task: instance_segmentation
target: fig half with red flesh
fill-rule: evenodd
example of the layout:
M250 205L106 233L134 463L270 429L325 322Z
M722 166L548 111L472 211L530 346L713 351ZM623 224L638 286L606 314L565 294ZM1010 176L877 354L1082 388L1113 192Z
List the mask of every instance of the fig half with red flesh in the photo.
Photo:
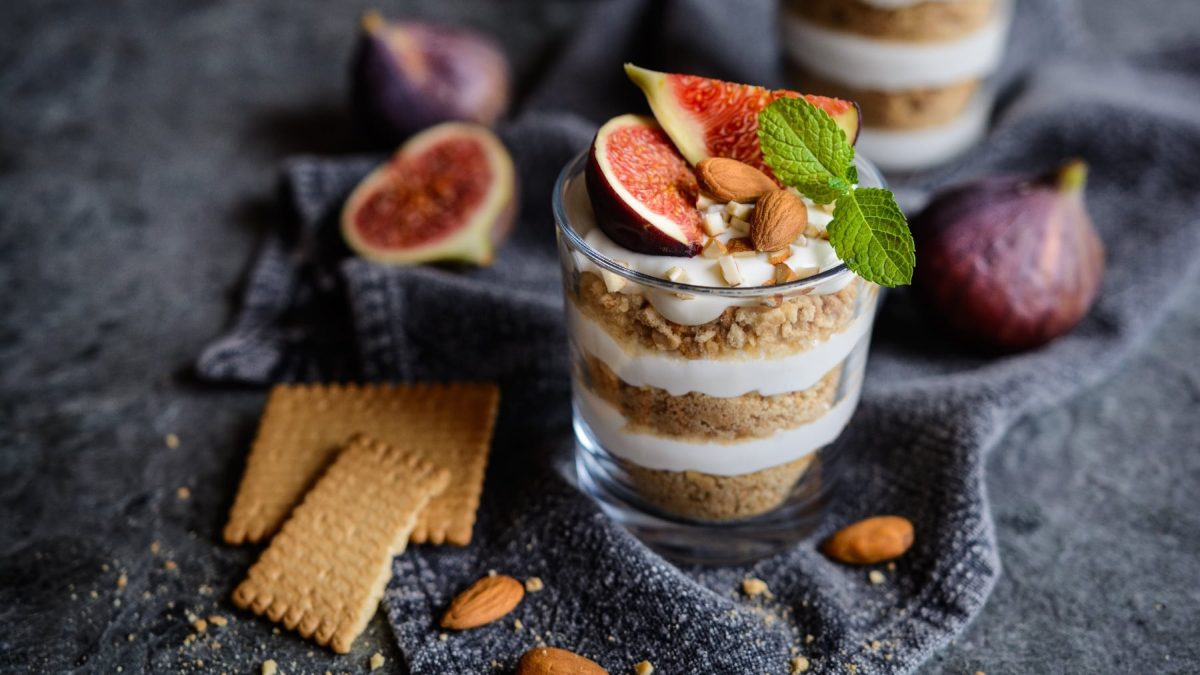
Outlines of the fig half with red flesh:
M851 144L855 142L860 126L860 113L856 103L846 100L806 94L788 90L772 90L757 86L735 83L692 75L664 73L625 64L626 73L644 92L656 118L686 159L693 164L710 157L724 157L736 159L771 174L763 159L757 134L759 113L773 101L786 97L803 97L809 102L828 113L842 130Z
M652 118L636 115L621 115L601 126L594 140L586 173L588 192L600 229L616 243L635 252L657 255L692 256L700 252L703 235L697 203L699 186L693 170L659 125Z
M363 257L380 262L399 265L442 260L487 265L493 260L494 250L511 229L516 212L516 179L512 159L500 140L488 129L478 124L450 122L429 128L407 141L391 159L366 176L347 199L341 214L341 227L346 243Z

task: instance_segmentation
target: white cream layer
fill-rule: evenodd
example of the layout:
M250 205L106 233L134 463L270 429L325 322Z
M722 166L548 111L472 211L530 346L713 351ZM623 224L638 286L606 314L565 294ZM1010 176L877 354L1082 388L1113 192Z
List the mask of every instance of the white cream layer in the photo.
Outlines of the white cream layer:
M666 279L667 271L674 267L682 269L685 276L681 281L688 284L718 288L728 288L717 261L699 256L689 257L654 255L636 253L615 243L597 227L584 180L580 176L565 187L565 209L572 225L590 246L605 257L643 274ZM643 294L666 319L682 325L698 325L717 319L729 306L749 306L761 304L762 298L733 298L708 295L681 297L673 293L629 283L619 292ZM813 267L823 271L839 266L841 262L827 240L809 238L804 246L791 245L792 256L785 262L794 269ZM760 252L750 255L733 257L744 280L740 287L757 287L774 278L774 267L767 259L770 254ZM856 278L852 273L846 272L817 286L811 292L818 295L836 293ZM833 217L815 206L809 209L809 223L822 230ZM599 274L601 269L581 254L575 253L578 269ZM728 230L716 238L724 242L744 234Z
M1001 0L991 20L977 31L958 39L933 42L909 42L876 39L841 31L832 30L805 20L792 12L784 13L784 47L794 62L821 77L858 89L894 91L926 87L940 87L985 77L994 71L1000 63L1011 17L1010 2Z
M960 115L945 125L918 129L900 130L864 127L861 131L857 144L858 149L885 170L908 171L924 169L940 164L961 153L978 142L985 135L992 97L990 92L980 90L972 99Z
M824 415L810 423L777 432L772 436L729 443L687 441L627 430L627 421L615 407L595 395L578 382L574 388L578 410L604 449L617 456L646 468L673 471L693 471L726 476L745 474L784 464L814 452L837 438L854 412L861 390L861 366L847 366L852 369L845 396Z
M802 352L779 358L688 359L672 354L643 351L631 354L596 322L584 316L572 303L567 302L567 311L570 333L578 348L601 361L624 382L633 386L649 386L664 390L675 397L693 392L719 398L727 398L756 392L766 396L804 390L814 385L834 367L845 359L870 331L874 315L874 305L864 306L848 328Z

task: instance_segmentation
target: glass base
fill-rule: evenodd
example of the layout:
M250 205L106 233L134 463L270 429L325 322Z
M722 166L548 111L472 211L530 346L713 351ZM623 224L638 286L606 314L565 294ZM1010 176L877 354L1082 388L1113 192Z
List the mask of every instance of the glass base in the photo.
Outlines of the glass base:
M824 451L814 460L782 505L762 515L744 519L724 521L694 520L667 513L649 503L618 478L622 473L621 467L600 445L582 417L576 412L574 419L576 442L575 467L580 488L595 500L605 513L657 553L676 563L721 566L749 563L791 547L812 533L819 524L830 491L828 481L830 473L822 463Z

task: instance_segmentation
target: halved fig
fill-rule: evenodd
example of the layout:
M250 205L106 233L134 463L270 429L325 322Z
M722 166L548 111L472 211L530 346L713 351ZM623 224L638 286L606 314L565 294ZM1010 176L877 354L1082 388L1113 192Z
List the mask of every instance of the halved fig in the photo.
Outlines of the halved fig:
M658 255L692 256L700 252L703 236L699 212L695 205L699 195L699 185L692 169L659 125L650 117L635 115L621 115L607 122L599 130L593 143L586 174L588 192L600 229L615 242L633 251Z
M663 73L638 67L627 63L624 67L629 78L642 89L657 120L687 160L693 164L710 157L726 157L739 160L772 175L762 158L757 131L759 113L773 101L785 97L801 97L828 113L845 133L848 141L853 144L856 140L860 124L860 113L856 103L846 100L806 94L788 90L775 90L692 75Z
M341 213L342 234L348 245L362 256L379 262L399 265L448 260L484 265L491 264L495 248L510 232L516 213L516 179L512 159L501 141L488 128L472 123L451 122L434 126L411 138L386 162L363 179L349 197Z

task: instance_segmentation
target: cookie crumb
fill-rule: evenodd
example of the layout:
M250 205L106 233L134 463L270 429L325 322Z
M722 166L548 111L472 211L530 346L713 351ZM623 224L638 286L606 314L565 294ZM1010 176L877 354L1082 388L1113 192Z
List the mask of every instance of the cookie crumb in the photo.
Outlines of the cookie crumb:
M219 627L223 627L228 624L228 620L221 615L212 615L208 617L208 622L213 625Z
M149 549L152 555L157 555L160 551L161 547L160 543L156 540L150 543Z
M537 576L528 578L525 582L525 590L532 593L543 591L544 587L543 581Z
M889 571L895 571L896 567L896 566L895 562L888 562L886 565L886 569Z
M886 578L884 574L878 570L871 570L868 574L868 578L870 583L874 585L881 584L885 582Z
M164 441L167 448L173 449L177 448L180 444L180 439L175 433L169 433L165 436Z
M192 622L192 626L196 632L201 633L206 632L208 626L207 622L203 619L197 618Z
M439 633L438 638L439 641L447 641L448 637L448 634L443 632L444 633Z
M128 579L126 574L122 573L118 577L116 581L116 585L118 589L124 589L128 583Z
M272 659L268 659L261 664L261 675L277 675L278 671L278 667L276 661Z
M176 493L179 500L186 500L190 499L191 494L189 488L185 486L181 486L177 489Z
M765 594L770 595L769 587L766 583L760 579L751 577L743 580L742 585L742 590L748 597L756 597Z
M173 560L169 559L165 561L163 566L165 570L169 571L173 571L177 569L178 565Z
M513 625L514 631L521 631L523 628L523 622L519 619L514 619Z
M858 666L853 663L847 663L846 666L848 672L852 675L856 675L858 671Z
M385 663L385 659L379 652L375 652L370 658L369 662L370 670L374 671L382 667Z
M977 671L973 674L976 675L985 675L987 674L983 671Z
M797 656L792 658L790 664L792 675L807 672L810 667L810 662L805 656Z
M811 634L806 634L804 639L805 643L806 644L810 644L815 641L815 637Z
M650 675L655 671L653 664L647 660L643 660L634 666L634 671L636 675Z
M127 641L132 642L134 641L136 637L134 633L129 633L127 636Z
M89 597L95 599L93 598L98 598L98 592L95 590L91 590L89 593Z

